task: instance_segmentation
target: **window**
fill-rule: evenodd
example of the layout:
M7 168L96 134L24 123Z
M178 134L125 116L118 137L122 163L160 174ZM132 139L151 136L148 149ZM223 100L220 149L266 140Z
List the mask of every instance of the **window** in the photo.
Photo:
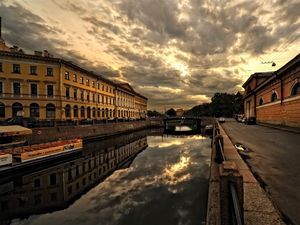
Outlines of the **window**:
M81 89L80 94L81 101L84 101L84 91L82 90Z
M3 94L4 90L3 92L3 83L4 82L0 81L0 95Z
M0 63L0 72L3 72L3 65L4 64Z
M87 107L87 118L91 118L91 108L89 107Z
M39 105L36 103L31 103L29 109L30 107L30 117L34 117L37 118L39 117Z
M73 74L73 81L76 82L77 82L77 74Z
M55 117L55 105L50 103L46 105L46 118L49 119L51 118L52 119L56 118Z
M97 83L97 89L100 89L100 83Z
M37 66L30 66L30 74L33 75L37 75Z
M263 98L260 98L259 103L259 105L262 105L263 103Z
M17 116L22 115L23 109L23 107L21 103L13 103L12 106L12 113L13 117Z
M272 96L271 94L271 102L275 102L278 98L276 92L273 92Z
M38 94L38 88L37 84L33 83L30 84L31 96L37 96Z
M66 80L70 80L70 75L68 71L65 71L65 78Z
M90 99L90 95L88 91L87 93L87 100L89 103Z
M77 100L77 89L75 87L73 94L74 99Z
M95 83L96 82L92 81L92 87L95 88Z
M80 77L80 84L83 84L83 77Z
M66 93L66 98L69 99L70 97L70 88L69 87L65 87L65 92L66 90L65 95Z
M57 194L58 193L54 192L50 194L50 200L52 201L56 201L57 199Z
M34 201L35 205L38 205L42 203L42 198L41 194L36 195L34 197Z
M300 93L300 83L299 82L297 83L293 86L291 94L292 96L299 95Z
M101 111L99 107L97 110L97 117L100 117L100 113Z
M95 94L93 92L92 97L92 101L95 102L96 101L95 98Z
M104 91L104 85L102 85L102 91Z
M78 115L78 107L76 104L73 109L73 113L74 117L76 117L77 119Z
M41 185L40 179L38 178L34 180L34 188L39 188Z
M13 82L13 94L16 95L20 95L21 93L21 87L20 82Z
M65 106L65 117L71 117L71 107L69 104Z
M108 86L106 86L106 92L108 92Z
M49 175L49 184L52 185L56 185L57 184L56 173L53 173Z
M0 118L5 118L5 105L4 104L0 102Z
M20 71L20 64L13 64L13 73L18 73L19 75Z
M102 94L102 103L104 103L104 96Z
M89 86L90 84L90 83L89 79L86 79L86 85Z
M97 102L100 103L100 95L98 93L97 98Z
M47 76L53 76L53 68L51 67L47 67Z
M85 116L85 110L84 106L81 106L80 111L80 115L83 119Z
M93 107L92 112L92 117L96 117L96 109L97 108Z
M47 85L47 96L49 97L53 97L54 95L54 86L52 85Z

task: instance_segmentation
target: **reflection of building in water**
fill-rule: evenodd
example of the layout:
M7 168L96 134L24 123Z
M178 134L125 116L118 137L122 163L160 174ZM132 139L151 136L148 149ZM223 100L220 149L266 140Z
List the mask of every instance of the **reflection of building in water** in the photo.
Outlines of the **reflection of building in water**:
M32 214L37 214L54 211L65 208L77 199L84 193L100 182L103 179L109 175L115 170L120 168L129 166L133 161L136 155L147 147L147 136L137 137L132 137L130 143L128 139L124 144L117 147L111 147L102 148L97 151L91 152L78 159L43 170L34 172L28 175L23 176L20 178L0 185L0 209L1 213L0 218L9 220L10 219L20 217L27 217Z

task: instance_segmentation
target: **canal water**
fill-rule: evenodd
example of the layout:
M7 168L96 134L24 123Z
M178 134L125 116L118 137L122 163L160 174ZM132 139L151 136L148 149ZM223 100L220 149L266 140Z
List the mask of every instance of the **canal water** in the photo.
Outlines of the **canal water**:
M205 224L208 188L208 182L211 150L209 138L201 135L179 136L167 136L156 130L147 130L85 144L82 156L60 162L55 162L55 165L46 165L42 168L37 168L29 173L15 174L6 179L0 178L0 224L49 225L55 224L74 225L80 224L85 225L170 225L198 225Z

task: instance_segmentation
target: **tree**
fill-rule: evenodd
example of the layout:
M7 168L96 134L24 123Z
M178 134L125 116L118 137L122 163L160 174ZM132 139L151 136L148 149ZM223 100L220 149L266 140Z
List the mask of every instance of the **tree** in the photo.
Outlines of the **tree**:
M206 103L193 107L191 110L187 111L185 115L194 116L209 116L220 117L222 116L227 117L231 117L235 114L238 114L243 113L243 95L238 92L237 94L219 93L215 93L213 97L211 99L211 103Z
M168 110L165 112L166 115L171 116L176 116L176 111L172 108Z
M155 110L151 111L152 110L148 110L147 115L149 117L156 117L161 116L161 114Z

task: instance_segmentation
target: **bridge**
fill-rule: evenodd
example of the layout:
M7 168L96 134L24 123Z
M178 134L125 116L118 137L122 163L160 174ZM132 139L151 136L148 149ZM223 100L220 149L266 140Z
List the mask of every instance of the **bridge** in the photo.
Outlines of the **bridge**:
M201 131L201 118L197 117L168 117L163 120L164 122L164 129L165 133L174 134L181 134L200 133Z

